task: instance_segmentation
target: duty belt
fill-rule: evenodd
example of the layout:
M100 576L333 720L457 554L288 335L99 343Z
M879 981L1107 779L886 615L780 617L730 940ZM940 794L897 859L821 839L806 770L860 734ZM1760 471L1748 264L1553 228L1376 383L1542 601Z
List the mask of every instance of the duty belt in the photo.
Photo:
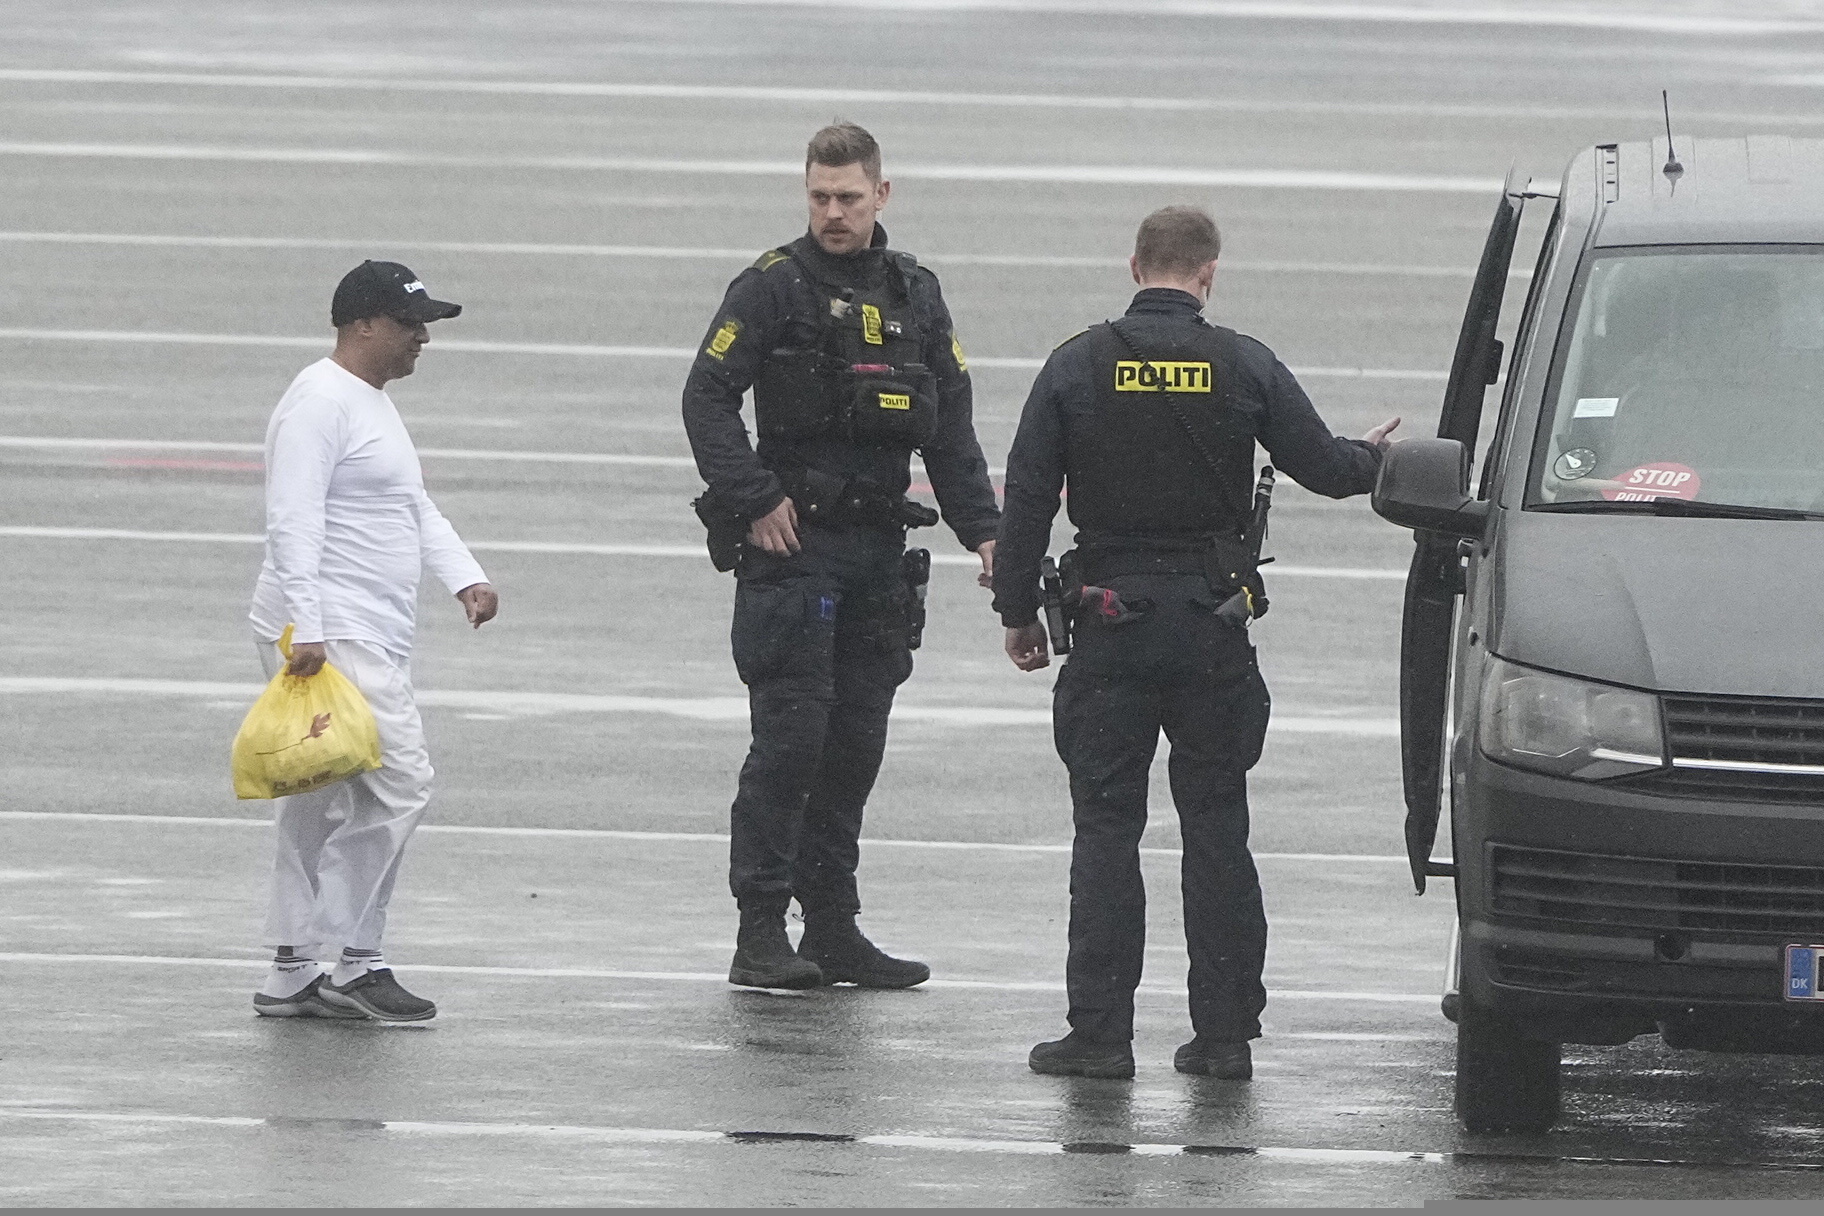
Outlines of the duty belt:
M846 478L807 468L781 476L785 489L794 502L800 520L809 523L854 524L890 528L914 528L930 526L938 522L939 513L901 494L895 494L862 477Z

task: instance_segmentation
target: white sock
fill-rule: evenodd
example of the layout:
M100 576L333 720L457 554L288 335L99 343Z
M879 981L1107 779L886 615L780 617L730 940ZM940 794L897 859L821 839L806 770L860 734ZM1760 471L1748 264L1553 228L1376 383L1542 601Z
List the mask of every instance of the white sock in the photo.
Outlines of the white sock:
M369 950L359 950L346 947L330 975L330 983L340 987L371 970L383 968L385 964L382 953L379 949Z
M259 991L265 996L282 1000L296 995L311 983L323 970L315 960L292 955L275 958Z

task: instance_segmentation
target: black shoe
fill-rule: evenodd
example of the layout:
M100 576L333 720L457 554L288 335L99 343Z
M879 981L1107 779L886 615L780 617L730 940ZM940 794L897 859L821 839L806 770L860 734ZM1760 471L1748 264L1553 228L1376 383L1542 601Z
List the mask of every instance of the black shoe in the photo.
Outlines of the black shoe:
M806 930L798 948L799 957L815 963L820 970L825 984L851 983L863 988L904 989L924 982L930 978L930 968L921 962L889 956L872 943L856 926L852 918L842 918L832 921L807 917Z
M428 1020L435 1017L437 1009L433 1002L413 995L399 985L389 967L370 970L340 986L333 984L327 976L318 989L322 999L329 1004L360 1011L376 1019L391 1022L407 1022Z
M825 982L823 974L815 963L799 957L794 951L785 930L784 912L760 912L742 910L737 946L728 977L730 984L767 989L805 989L819 987Z
M1034 1072L1052 1075L1071 1075L1095 1078L1132 1079L1135 1074L1135 1064L1130 1042L1107 1043L1089 1040L1072 1031L1064 1039L1041 1043L1034 1047L1029 1056L1029 1065Z
M1174 1068L1181 1073L1203 1075L1226 1080L1246 1080L1252 1077L1251 1052L1248 1042L1220 1042L1204 1039L1200 1036L1178 1048L1174 1056Z

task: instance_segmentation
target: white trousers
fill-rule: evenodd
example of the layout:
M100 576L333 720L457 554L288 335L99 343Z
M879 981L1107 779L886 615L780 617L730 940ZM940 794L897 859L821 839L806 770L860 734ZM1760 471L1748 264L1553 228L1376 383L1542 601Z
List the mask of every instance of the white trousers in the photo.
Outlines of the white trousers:
M380 949L389 903L406 844L428 804L433 773L410 679L409 660L372 643L352 640L327 640L327 659L363 693L377 722L384 766L313 792L275 799L276 848L265 933L265 944L303 949ZM262 661L269 680L284 662L274 643L260 641Z

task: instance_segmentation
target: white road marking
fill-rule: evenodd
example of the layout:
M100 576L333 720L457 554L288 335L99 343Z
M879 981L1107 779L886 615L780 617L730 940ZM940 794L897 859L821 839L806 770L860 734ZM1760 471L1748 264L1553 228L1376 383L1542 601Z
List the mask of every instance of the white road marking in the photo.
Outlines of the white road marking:
M864 1147L1010 1155L1057 1155L1085 1151L1118 1152L1146 1156L1248 1156L1292 1162L1407 1163L1445 1163L1454 1155L1445 1153L1293 1147L1196 1146L1171 1144L1088 1144L905 1134L856 1135L770 1131L726 1131L496 1122L409 1120L358 1121L361 1130L431 1137L506 1137L639 1145L780 1143L797 1145L820 1144L840 1148ZM241 1129L319 1124L329 1127L345 1126L351 1121L337 1118L219 1116L149 1112L0 1109L0 1118L158 1127L191 1126Z
M461 242L379 238L352 239L59 232L0 232L0 243L97 245L163 248L193 248L384 251L677 260L709 260L743 264L751 262L760 251L724 248L510 242ZM1476 273L1473 265L1456 266L1223 259L1223 273L1235 272L1332 274L1346 276L1403 276L1468 279ZM936 266L975 266L1113 270L1127 267L1128 259L1123 255L1088 256L920 252L919 261ZM1510 278L1531 279L1530 269L1514 269Z
M316 1128L452 1138L510 1137L620 1144L737 1144L747 1147L769 1143L803 1146L819 1143L839 1150L857 1146L931 1151L1017 1155L1111 1154L1253 1159L1304 1164L1473 1164L1488 1160L1550 1164L1681 1167L1818 1171L1816 1162L1770 1161L1701 1161L1665 1158L1622 1158L1538 1153L1357 1149L1310 1146L1259 1146L1090 1141L1054 1142L911 1134L849 1134L755 1129L722 1131L539 1123L424 1120L376 1120L280 1115L265 1117L205 1115L142 1111L47 1110L0 1106L0 1119L117 1125L243 1129L285 1129Z
M1434 1035L1352 1032L1282 1032L1274 1034L1274 1038L1344 1042L1446 1042L1447 1036L1443 1034Z
M578 828L426 824L415 830L437 834L566 839L590 839L637 842L671 842L724 845L730 840L728 834ZM184 816L38 811L0 811L0 824L10 820L67 822L87 826L118 824L252 828L271 827L271 819L246 817ZM1069 855L1070 844L1050 844L882 839L867 838L860 842L866 848L915 849ZM1326 864L1408 864L1404 855L1254 852L1256 861ZM1181 857L1182 849L1141 847L1141 855Z
M1818 32L1824 22L1793 18L1750 17L1550 7L1516 4L1469 5L1308 2L1297 0L656 0L662 2L750 7L871 9L930 12L981 11L1046 14L1110 14L1122 16L1205 17L1356 24L1501 25L1583 29L1613 29L1655 33L1702 35Z
M801 162L593 156L491 157L368 149L129 143L0 142L0 156L355 166L465 168L485 170L530 170L802 178ZM988 183L1030 183L1127 186L1156 185L1364 192L1405 192L1492 195L1503 186L1499 178L1334 170L1251 168L1213 169L1151 165L1056 165L924 164L899 162L893 166L893 179Z
M1572 119L1638 119L1650 115L1650 108L1478 105L1471 104L1111 95L773 86L512 80L441 80L386 77L14 68L0 70L0 83L41 84L85 84L412 93L572 97L777 103L787 105L877 105L1197 113L1334 114L1546 121ZM1682 121L1824 123L1824 115L1750 114L1691 111ZM1810 84L1819 78L1802 75L1775 79L1774 83Z
M0 436L0 449L95 451L119 450L132 451L189 451L264 455L263 445L255 442L36 436ZM442 459L679 468L695 470L694 458L681 456L611 453L590 453L481 449L420 448L418 456Z
M123 529L0 525L0 538L63 540L113 540L155 543L184 543L264 545L264 535ZM706 559L703 546L624 543L474 541L468 547L477 552L507 552L541 554ZM1268 572L1274 577L1313 577L1365 581L1405 581L1408 572L1392 569L1285 565L1275 562ZM980 569L980 560L971 554L933 553L932 564Z
M478 690L418 690L417 703L429 707L536 715L571 713L643 713L719 722L748 722L750 714L746 697L655 697L628 695ZM109 695L256 699L265 686L239 683L98 677L0 677L0 695ZM892 712L893 720L967 727L1051 726L1050 709L977 706L922 706L897 703ZM1311 734L1369 738L1398 738L1397 718L1294 716L1274 716L1269 731L1290 734Z
M726 973L577 968L522 968L493 966L413 964L409 968L414 973L541 979L583 979L728 984ZM69 953L2 952L0 963L183 966L254 969L268 967L269 959ZM1335 1001L1377 1004L1435 1004L1439 998L1434 994L1268 989L1269 999ZM1034 992L1063 992L1067 986L1061 981L1028 982L933 978L920 987L938 989ZM1187 988L1142 984L1137 991L1143 994L1180 997L1188 995Z
M263 335L128 331L11 328L0 328L0 340L189 345L299 349L312 349L326 354L330 344L321 338ZM437 338L431 344L435 350L450 352L604 358L695 359L696 348L616 345L533 343ZM1446 381L1446 371L1341 367L1297 367L1289 369L1297 377L1403 381ZM1036 370L1044 365L1044 358L969 356L970 369Z

